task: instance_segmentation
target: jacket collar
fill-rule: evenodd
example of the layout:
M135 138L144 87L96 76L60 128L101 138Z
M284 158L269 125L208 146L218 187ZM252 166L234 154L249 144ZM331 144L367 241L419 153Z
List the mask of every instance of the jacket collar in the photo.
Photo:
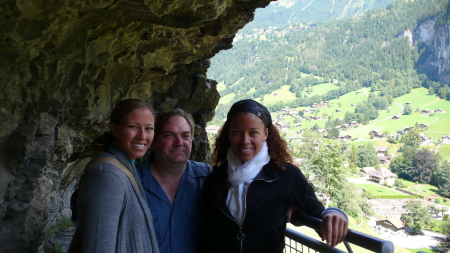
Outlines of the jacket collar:
M279 176L275 168L271 163L270 161L269 163L264 166L263 167L260 173L256 176L254 180L262 180L267 182L271 182L276 180L280 177Z
M232 186L228 180L228 176L227 169L228 163L226 162L220 166L217 170L218 176L219 181L216 181L213 185L213 191L218 205L229 217L233 217L232 216L228 208L225 203L228 195L228 189ZM259 174L255 177L254 181L260 180L268 182L272 182L278 179L279 175L277 171L270 161L269 163L265 164Z

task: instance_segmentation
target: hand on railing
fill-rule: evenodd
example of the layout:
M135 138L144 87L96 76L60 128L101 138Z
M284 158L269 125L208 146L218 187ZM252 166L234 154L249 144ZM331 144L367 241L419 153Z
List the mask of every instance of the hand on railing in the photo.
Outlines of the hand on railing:
M394 246L392 242L371 236L354 230L348 229L345 241L356 245L371 251L373 252L386 253L390 253L394 252ZM290 220L295 222L295 223L304 225L313 229L319 232L322 230L322 220L297 212L293 214L291 213ZM347 248L350 253L352 249Z
M321 226L320 233L322 241L326 240L327 244L332 247L334 247L345 239L348 229L348 221L345 217L340 214L336 212L330 212L324 217ZM300 226L305 225L297 221L299 219L292 219L292 213L308 215L308 214L302 211L299 207L295 206L291 206L288 210L286 216L287 214L287 223L291 223L295 226Z
M326 240L327 244L331 247L334 247L345 239L348 229L348 220L342 215L336 212L331 212L326 214L322 221L321 226L321 237L322 241Z

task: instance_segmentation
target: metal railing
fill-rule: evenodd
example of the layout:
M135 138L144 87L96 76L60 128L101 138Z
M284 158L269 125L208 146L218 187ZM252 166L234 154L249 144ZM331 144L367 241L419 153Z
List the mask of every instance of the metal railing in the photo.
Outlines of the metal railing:
M344 253L345 251L335 248L330 248L327 244L313 238L306 236L291 229L287 228L285 234L287 238L285 250L286 253L294 253L298 252L307 253L317 252ZM350 243L358 246L373 252L382 253L394 253L394 246L392 242L378 238L356 231L349 229L344 242L348 253L353 253ZM320 232L321 228L321 220L314 217L298 213L293 213L293 221L296 222Z

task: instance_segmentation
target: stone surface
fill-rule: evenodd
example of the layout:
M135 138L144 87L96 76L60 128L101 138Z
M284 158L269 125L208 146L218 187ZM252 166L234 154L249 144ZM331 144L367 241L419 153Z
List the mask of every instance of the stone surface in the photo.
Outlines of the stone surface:
M93 138L106 130L105 118L116 102L124 98L140 98L148 101L157 111L174 107L181 107L193 113L197 126L193 157L197 160L205 160L208 155L208 145L204 126L212 118L219 99L216 82L205 77L210 58L220 51L232 47L232 41L236 32L252 19L254 9L268 5L270 0L204 0L166 1L160 0L78 1L11 0L0 2L0 129L0 248L0 252L46 252L43 230L62 215L70 216L70 198L77 186L79 177L90 154L88 147Z
M416 41L422 41L422 50L425 50L425 53L422 53L418 68L426 71L432 79L443 84L450 84L450 65L448 64L450 61L450 25L447 21L443 21L435 17L432 17L421 23L416 29L413 36Z

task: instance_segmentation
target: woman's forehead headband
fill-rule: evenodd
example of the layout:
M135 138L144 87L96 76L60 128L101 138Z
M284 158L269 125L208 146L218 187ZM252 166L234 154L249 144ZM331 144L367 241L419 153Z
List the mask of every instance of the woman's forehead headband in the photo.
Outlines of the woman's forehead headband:
M266 128L268 128L272 125L272 121L271 116L267 108L263 105L251 99L245 99L247 100L243 100L239 101L232 105L227 115L227 119L229 120L237 114L241 112L249 112L254 114L260 118L263 122Z

